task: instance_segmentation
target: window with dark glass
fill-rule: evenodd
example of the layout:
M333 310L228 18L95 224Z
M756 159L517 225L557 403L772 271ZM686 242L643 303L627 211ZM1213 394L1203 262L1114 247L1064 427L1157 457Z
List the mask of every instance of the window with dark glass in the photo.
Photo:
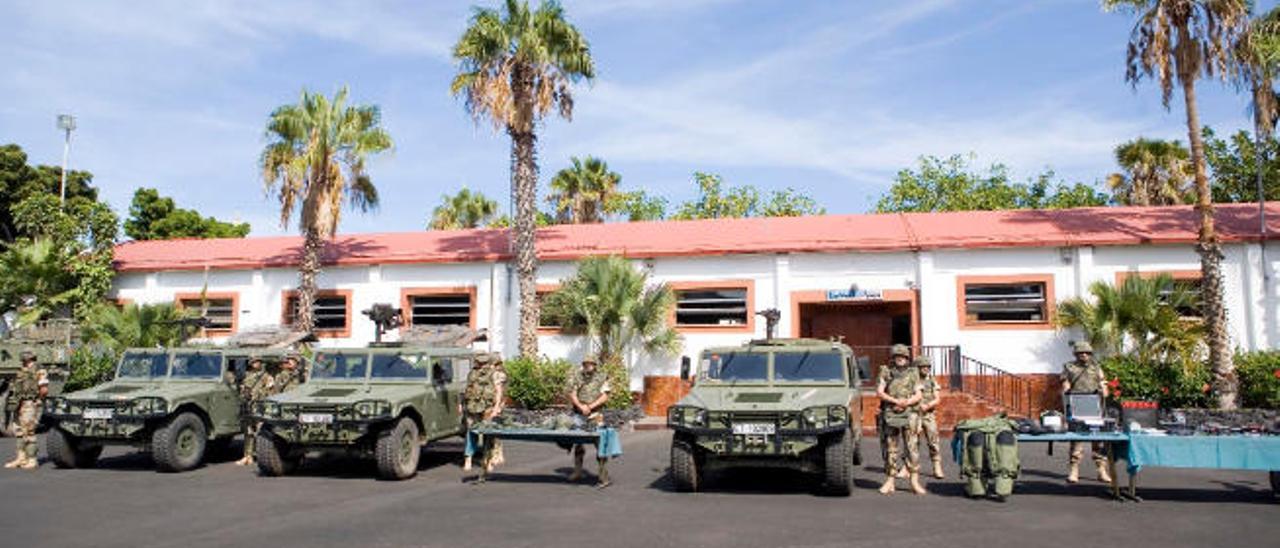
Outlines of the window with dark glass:
M727 289L693 289L676 291L676 325L681 326L742 326L747 324L749 317L747 298L747 290L743 288L729 288Z
M968 323L1020 323L1038 323L1047 321L1047 307L1046 284L1042 282L1029 282L1025 283L990 283L968 284L964 287L965 315Z
M348 324L347 309L347 297L343 295L316 296L314 308L315 330L345 330ZM297 295L290 295L288 301L286 323L292 325L296 323L298 308L298 299Z
M208 299L192 298L179 299L179 307L195 313L207 318L209 322L205 329L212 330L231 330L234 325L234 316L236 312L234 308L234 300L230 298L212 298Z
M455 294L413 295L408 297L409 308L409 319L411 325L456 325L469 326L470 322L472 305L470 293Z

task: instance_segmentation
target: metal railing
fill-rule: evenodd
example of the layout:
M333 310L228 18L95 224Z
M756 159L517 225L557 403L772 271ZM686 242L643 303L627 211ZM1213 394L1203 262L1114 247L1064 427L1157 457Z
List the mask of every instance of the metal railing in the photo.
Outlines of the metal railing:
M943 386L954 391L966 393L1001 407L1011 416L1030 417L1035 409L1036 401L1031 384L1027 379L984 362L962 355L959 346L928 345L909 347L913 356L925 355L930 357L933 365L932 372ZM864 385L873 386L880 367L890 362L892 346L853 346L853 351L860 365L864 371L870 370L871 377L864 379Z

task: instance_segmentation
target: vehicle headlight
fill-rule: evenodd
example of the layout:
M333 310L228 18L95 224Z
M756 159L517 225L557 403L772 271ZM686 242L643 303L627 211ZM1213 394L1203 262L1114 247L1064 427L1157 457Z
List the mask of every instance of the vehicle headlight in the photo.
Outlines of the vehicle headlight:
M824 428L841 424L847 422L848 418L848 412L845 407L838 405L831 406L823 406L807 408L803 411L802 416L805 424L811 428Z
M58 397L47 400L46 404L46 411L55 414L66 414L69 410L69 404L65 398Z
M354 404L354 411L357 418L367 419L389 415L391 414L391 404L385 401L371 400L366 401L361 401Z
M272 401L261 401L257 406L256 414L263 417L270 418L279 418L281 415L281 408L279 403Z
M829 415L832 421L838 423L848 422L848 411L846 407L838 405L829 407Z
M163 414L167 412L167 403L163 398L155 397L142 397L133 399L130 403L130 410L132 414L141 415Z
M668 424L702 427L707 425L708 414L705 409L687 406L672 406L668 412Z

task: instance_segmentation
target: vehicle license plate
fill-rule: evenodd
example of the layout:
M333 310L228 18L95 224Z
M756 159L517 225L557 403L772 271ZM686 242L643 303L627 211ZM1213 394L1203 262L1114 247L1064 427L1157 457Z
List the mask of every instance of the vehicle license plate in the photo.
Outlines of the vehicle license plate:
M111 419L113 416L113 409L91 408L83 411L82 418L90 420L100 420Z
M304 413L299 416L299 421L304 424L329 424L333 422L334 418L332 414L316 413Z
M733 433L741 435L770 435L775 434L775 424L748 423L742 424L733 424Z

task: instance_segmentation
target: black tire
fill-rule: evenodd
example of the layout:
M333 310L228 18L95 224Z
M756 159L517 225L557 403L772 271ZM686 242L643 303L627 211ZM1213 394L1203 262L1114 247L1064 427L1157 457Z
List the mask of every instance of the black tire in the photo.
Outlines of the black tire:
M853 436L848 430L828 438L824 443L824 489L832 495L847 496L851 494L853 479L852 469L853 463Z
M46 453L58 468L66 469L81 468L90 468L95 465L103 450L102 446L88 444L72 435L58 428L52 428L45 439Z
M202 463L207 445L207 430L202 420L193 413L183 412L167 422L153 433L151 446L153 458L160 472L183 472L194 468Z
M682 440L673 440L671 448L671 472L676 490L682 492L697 492L702 486L702 472L696 450L691 444Z
M402 417L396 422L394 427L387 429L380 433L376 445L375 452L379 477L388 480L402 480L410 478L416 475L421 449L418 437L419 432L416 424L409 417Z
M1270 483L1272 490L1274 496L1280 497L1280 471L1269 471L1269 477Z
M291 474L298 466L300 458L291 455L288 443L275 436L260 431L256 437L254 451L256 461L260 475L270 477L278 477Z

